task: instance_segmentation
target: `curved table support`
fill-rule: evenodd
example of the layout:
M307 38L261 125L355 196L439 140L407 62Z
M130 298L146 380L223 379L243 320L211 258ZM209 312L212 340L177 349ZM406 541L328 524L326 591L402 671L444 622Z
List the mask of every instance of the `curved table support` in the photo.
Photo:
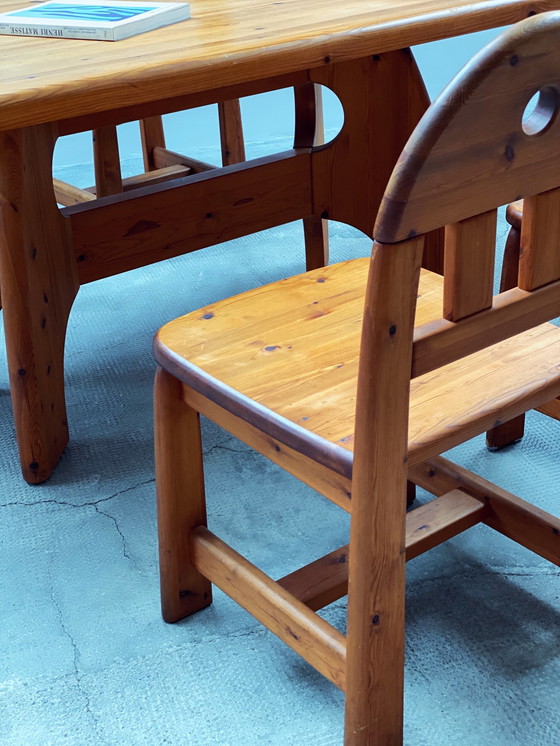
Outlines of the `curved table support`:
M378 208L390 175L399 156L412 131L430 104L429 97L412 52L407 48L338 64L332 63L311 71L311 79L330 88L339 98L344 110L344 124L342 130L332 143L315 149L312 157L314 208L315 214L350 224L371 237ZM428 237L422 266L443 273L443 235L440 230Z
M32 128L0 133L0 272L4 310L4 320L13 408L22 472L27 482L36 483L46 480L56 464L68 440L68 431L64 393L64 344L68 316L79 286L70 237L55 201L52 182L52 155L56 137L55 125L41 125Z
M376 213L390 173L407 139L430 102L412 54L406 49L335 64L327 58L320 68L208 92L205 96L219 102L284 86L294 86L296 94L296 121L294 150L84 203L58 210L52 187L52 153L58 132L73 131L74 121L46 124L0 134L0 198L2 229L0 240L0 270L14 414L23 474L27 481L37 483L48 478L68 440L63 373L64 344L68 315L80 284L304 217L307 229L317 238L307 256L307 267L323 266L328 259L322 238L325 218L349 223L371 237ZM345 114L343 129L332 142L319 145L320 118L316 83L330 87L340 98ZM161 103L157 112L153 102L125 113L140 119L152 114L202 105L200 93ZM82 125L94 129L122 121L123 110L83 118ZM437 250L425 258L424 265L439 269ZM437 237L429 246L437 248Z

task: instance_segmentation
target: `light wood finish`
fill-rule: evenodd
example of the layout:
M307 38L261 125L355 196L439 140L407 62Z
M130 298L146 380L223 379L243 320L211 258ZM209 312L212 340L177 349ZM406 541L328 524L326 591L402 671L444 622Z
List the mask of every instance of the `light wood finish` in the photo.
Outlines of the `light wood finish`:
M332 468L335 463L338 468L337 449L333 448L329 451L325 447L323 452L325 464L319 463L314 459L302 453L300 449L292 448L281 441L249 423L242 417L238 417L191 388L184 388L184 399L187 404L229 431L235 430L237 437L251 447L258 451L306 484L316 489L327 498L347 512L351 511L351 463L347 464L348 468L344 473L339 473L344 470Z
M556 280L560 277L560 190L556 189L541 195L529 196L521 203L516 203L511 206L510 215L515 214L516 223L523 217L520 230L512 229L508 242L519 241L518 255L519 259L519 287L530 290ZM542 412L556 419L560 419L560 399L555 399L537 408ZM518 440L523 434L523 422L519 420L514 434ZM549 250L543 251L544 245Z
M414 316L424 241L420 238L404 242L389 252L374 242L365 298L357 385L352 506L350 537L347 651L347 682L345 724L345 741L352 744L370 744L374 733L378 744L402 741L404 668L405 502L402 498L406 488L407 474L407 429Z
M191 560L191 539L190 532L193 527L206 524L206 512L199 415L183 401L182 387L176 379L160 368L156 376L154 396L156 430L155 437L156 458L158 459L157 486L158 497L164 495L166 499L158 499L158 526L160 546L167 548L160 554L160 566L163 616L166 621L173 622L210 604L212 599L211 583L197 571Z
M2 246L0 257L3 309L11 392L23 476L30 482L43 481L51 472L68 440L68 428L63 386L64 344L68 316L78 288L77 271L67 227L53 199L45 201L42 196L52 190L51 166L57 128L49 124L33 129L0 134L0 239Z
M398 746L403 740L405 561L481 521L557 564L560 560L560 520L444 459L439 454L560 394L560 328L544 322L560 314L560 282L551 276L553 241L533 242L530 276L549 279L542 287L509 290L492 299L489 293L495 247L494 171L487 166L487 141L494 147L501 130L483 117L475 151L473 131L478 100L497 98L512 120L512 101L518 105L529 78L537 85L536 68L548 83L560 43L560 13L526 21L488 46L430 109L407 144L391 178L375 228L375 235L391 240L391 245L374 240L372 256L318 269L212 304L165 325L153 345L156 359L181 388L184 401L301 478L351 513L350 544L274 582L201 525L190 531L191 561L200 573L217 584L336 684L345 675L345 746ZM550 190L551 168L543 168L539 145L530 148L522 165L526 187L538 193ZM449 225L445 233L446 278L421 267L428 233ZM312 611L340 597L348 590L348 624L345 642ZM439 495L433 502L405 515L407 478ZM331 85L364 73L375 80L374 60L340 64ZM369 219L362 207L341 196L337 208L362 228ZM312 109L304 107L295 159L304 158ZM477 155L480 177L455 183L465 162ZM522 67L512 82L503 68L523 65L529 53L535 57L530 76ZM358 133L363 111L355 99L347 109ZM406 53L398 53L387 70L386 83L396 69L403 71ZM504 182L522 184L519 173L504 175ZM442 160L441 142L457 161ZM483 194L490 204L472 214ZM310 150L310 158L320 164L321 151Z
M61 180L53 178L53 182L54 192L57 203L66 206L78 204L96 199L96 195L87 189L82 189Z
M123 178L120 191L125 192L144 186L162 183L181 177L187 176L192 172L189 167L182 165L174 165L156 169L152 171ZM56 201L63 206L72 206L97 199L96 187L89 187L85 189L81 189L61 180L53 179L53 183Z
M187 176L191 174L191 169L184 165L175 165L157 169L144 173L138 174L128 177L122 179L122 191L125 192L142 187L160 183Z
M344 636L329 624L311 611L302 603L295 600L280 586L204 527L200 526L191 532L193 563L198 570L245 608L338 687L344 689L345 685L346 651Z
M485 514L485 508L481 501L458 489L453 490L421 506L406 515L406 561L412 559L435 546L480 522ZM318 610L347 594L348 584L348 567L349 545L346 545L284 577L277 581L281 586L313 610Z
M556 564L560 564L560 519L552 515L443 457L440 456L429 460L411 470L410 477L420 486L435 494L443 494L454 489L460 489L479 500L486 506L487 510L482 519L489 526Z
M173 359L166 362L182 380L218 405L228 409L289 447L299 450L341 474L350 473L355 426L353 408L360 339L360 324L369 259L358 259L293 277L208 306L172 322L160 330L156 346L173 351ZM560 329L548 323L411 381L411 417L409 427L409 463L415 463L460 443L466 428L474 435L498 421L504 421L532 407L532 401L545 400L560 392L554 361L560 352ZM441 276L422 270L416 312L416 324L421 328L441 320L443 285ZM434 397L448 393L440 407L434 406ZM472 369L478 368L481 374L472 381ZM324 391L324 399L317 400L316 389ZM558 313L553 306L548 315L551 319ZM460 384L462 397L452 395ZM245 320L243 326L238 323L238 314ZM509 389L503 382L512 379Z
M444 298L443 317L450 321L458 321L474 313L490 308L492 306L497 213L493 210L488 213L455 223L446 227L445 243Z
M541 286L557 278L560 274L558 243L560 206L558 202L558 189L541 195L528 197L526 203L527 213L522 226L524 210L524 201L520 200L508 205L506 215L511 227L507 239L504 254L500 289L502 291L518 286L528 289ZM489 448L496 449L520 440L524 434L525 416L521 415L513 420L499 425L488 432L486 440ZM560 399L556 399L539 407L540 411L556 419L560 419ZM546 252L531 251L532 247L540 247L545 242L550 249ZM548 263L543 266L543 260Z
M492 53L482 49L461 71L453 83L454 96L442 93L428 118L424 119L407 145L407 152L414 153L419 162L404 158L393 173L377 219L376 238L385 243L390 243L483 213L518 199L520 195L534 195L557 187L556 160L549 155L560 147L560 129L553 125L530 137L522 131L521 122L527 103L536 91L557 85L557 70L560 63L560 51L555 34L550 32L551 15L536 18L534 30L528 38L520 28L511 38L512 55L495 43ZM556 117L553 102L551 109L552 122ZM514 122L519 122L517 131L511 131ZM445 201L437 198L443 191L446 195ZM475 181L478 189L469 188ZM469 100L464 100L468 89ZM435 203L438 209L429 207Z
M190 20L111 44L86 41L16 37L2 37L0 49L3 58L10 61L0 72L0 128L13 128L49 121L130 107L275 75L320 67L331 62L340 62L451 36L512 23L532 13L555 9L560 6L553 0L479 0L464 2L453 0L408 0L404 3L385 0L323 0L320 14L314 4L302 5L301 0L286 0L281 5L265 0L231 0L225 10L222 0L193 0ZM22 6L16 0L8 0L2 4L5 12ZM126 114L121 121L133 121L136 117ZM181 110L180 104L167 110Z
M419 376L436 368L477 352L486 344L493 344L526 331L533 323L541 323L559 316L558 290L560 283L556 282L531 293L515 288L496 296L492 308L466 318L458 325L443 319L426 323L415 330L413 370L414 376Z
M187 167L194 173L199 173L215 169L215 164L210 164L170 150L166 148L159 147L155 147L153 151L154 161L157 168L173 167L178 165Z
M94 164L95 170L96 196L101 197L122 192L122 181L117 133L115 126L109 126L94 130L93 135Z

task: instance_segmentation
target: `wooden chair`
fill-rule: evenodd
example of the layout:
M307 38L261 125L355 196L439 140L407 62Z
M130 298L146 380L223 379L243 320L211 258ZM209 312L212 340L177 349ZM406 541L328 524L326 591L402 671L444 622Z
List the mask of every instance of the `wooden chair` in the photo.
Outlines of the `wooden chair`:
M560 200L560 123L557 118L560 83L560 12L525 19L479 53L430 108L409 141L392 176L378 216L371 260L359 259L303 274L214 304L169 323L158 333L154 349L159 366L155 388L156 462L163 617L171 623L211 604L211 584L215 583L346 693L345 744L386 746L402 743L405 580L405 562L480 521L556 563L560 564L560 520L445 459L439 454L560 394L560 328L546 322L560 314L560 235L546 228L547 211ZM199 415L205 415L351 513L350 543L275 582L207 528ZM492 297L497 207L524 195L526 239L516 287ZM425 234L445 225L445 277L420 269ZM547 98L547 122L537 135L522 129L522 110L537 89ZM348 593L348 631L346 637L313 612ZM437 496L407 515L403 498L407 477Z

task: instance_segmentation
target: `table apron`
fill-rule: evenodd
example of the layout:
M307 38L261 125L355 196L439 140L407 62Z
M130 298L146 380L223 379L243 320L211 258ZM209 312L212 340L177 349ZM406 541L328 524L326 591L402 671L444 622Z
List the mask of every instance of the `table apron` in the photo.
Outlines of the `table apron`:
M58 130L60 137L92 129L119 124L153 116L157 116L204 106L230 100L301 85L310 81L310 70L303 70L293 73L285 74L179 96L83 115L58 121Z
M272 227L309 216L313 213L311 183L311 149L299 149L179 179L163 184L136 190L133 197L128 193L62 209L62 213L69 222L76 259L80 284L85 283Z

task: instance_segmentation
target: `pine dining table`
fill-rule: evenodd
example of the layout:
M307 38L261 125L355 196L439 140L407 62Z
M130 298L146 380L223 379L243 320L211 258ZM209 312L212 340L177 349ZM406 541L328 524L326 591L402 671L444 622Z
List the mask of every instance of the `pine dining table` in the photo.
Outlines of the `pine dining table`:
M191 0L191 20L116 42L13 36L0 36L0 279L12 403L22 472L28 483L39 483L49 478L69 439L64 387L64 351L67 322L79 285L311 215L349 223L370 236L383 190L405 141L430 102L410 49L413 45L509 24L536 13L560 8L560 0L213 0ZM296 116L292 150L61 208L56 201L52 178L52 157L57 137L288 87L294 88ZM317 144L316 85L328 86L343 104L344 122L341 132L329 143ZM439 244L435 235L425 261L437 265ZM29 4L4 0L3 12ZM326 256L307 257L310 264L321 264Z

